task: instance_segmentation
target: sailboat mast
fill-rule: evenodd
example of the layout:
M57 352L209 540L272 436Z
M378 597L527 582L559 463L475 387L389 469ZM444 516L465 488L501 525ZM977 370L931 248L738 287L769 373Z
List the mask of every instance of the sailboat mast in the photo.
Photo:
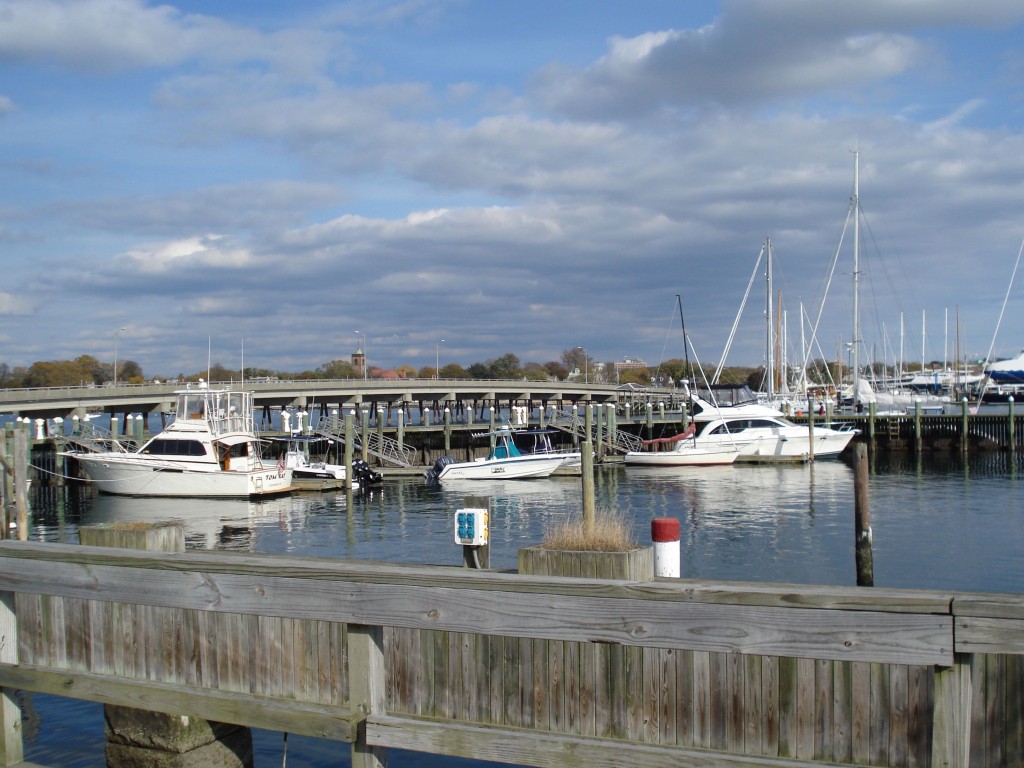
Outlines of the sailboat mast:
M853 292L853 337L852 341L853 363L853 398L855 406L859 401L860 397L859 377L860 359L859 355L861 342L860 325L859 292L860 288L859 251L860 210L859 197L859 150L854 150L855 164L854 187L852 204L855 218L854 235Z
M774 320L773 295L773 279L772 275L773 263L773 257L770 236L766 241L766 367L765 374L767 395L770 402L774 401L775 393L775 362L772 324Z

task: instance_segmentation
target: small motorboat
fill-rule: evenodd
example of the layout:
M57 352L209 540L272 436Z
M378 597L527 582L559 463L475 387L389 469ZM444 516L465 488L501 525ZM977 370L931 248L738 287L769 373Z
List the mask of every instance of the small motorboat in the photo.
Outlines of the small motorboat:
M448 456L440 457L424 475L429 482L449 480L511 479L544 478L554 473L571 455L563 453L548 453L526 454L520 452L513 439L513 432L511 426L504 426L490 434L495 438L495 445L486 457L461 463Z

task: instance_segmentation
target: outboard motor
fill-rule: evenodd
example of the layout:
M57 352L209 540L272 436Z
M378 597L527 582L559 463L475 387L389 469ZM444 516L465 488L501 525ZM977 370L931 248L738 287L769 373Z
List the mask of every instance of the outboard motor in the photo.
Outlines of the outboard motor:
M354 459L352 462L352 469L354 477L358 480L359 484L361 490L369 490L369 486L380 484L383 479L383 475L370 467L368 463L361 459Z
M443 456L437 459L432 468L426 471L425 475L427 482L437 482L441 472L445 466L455 463L455 459L450 456Z

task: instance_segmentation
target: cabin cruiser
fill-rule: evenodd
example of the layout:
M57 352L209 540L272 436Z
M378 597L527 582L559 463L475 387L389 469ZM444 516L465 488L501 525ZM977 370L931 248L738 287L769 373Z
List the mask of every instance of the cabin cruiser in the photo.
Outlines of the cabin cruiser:
M699 394L691 394L692 419L695 425L692 443L705 449L736 450L738 461L805 461L811 458L837 457L855 437L857 430L845 427L836 429L819 423L814 423L812 444L810 427L789 421L778 409L758 403L755 396L747 389L750 397L734 396L726 406L703 399Z
M165 429L134 451L124 450L115 442L115 450L99 451L72 450L61 454L74 459L101 493L131 496L205 497L257 497L288 493L292 490L292 470L280 463L265 463L261 454L259 440L254 426L252 393L229 389L210 389L204 381L199 386L175 392L176 404L174 419Z

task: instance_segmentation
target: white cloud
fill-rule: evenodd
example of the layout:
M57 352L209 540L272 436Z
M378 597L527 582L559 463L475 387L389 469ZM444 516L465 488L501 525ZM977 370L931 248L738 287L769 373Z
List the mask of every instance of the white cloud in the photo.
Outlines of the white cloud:
M30 297L14 295L8 292L0 292L0 316L30 316L34 314L35 310L34 303Z
M123 255L135 266L139 272L151 275L172 272L178 273L187 272L200 283L211 278L208 274L204 277L203 269L218 268L243 268L251 264L253 255L245 248L225 248L221 242L224 236L212 234L209 235L190 237L163 243L141 245Z

